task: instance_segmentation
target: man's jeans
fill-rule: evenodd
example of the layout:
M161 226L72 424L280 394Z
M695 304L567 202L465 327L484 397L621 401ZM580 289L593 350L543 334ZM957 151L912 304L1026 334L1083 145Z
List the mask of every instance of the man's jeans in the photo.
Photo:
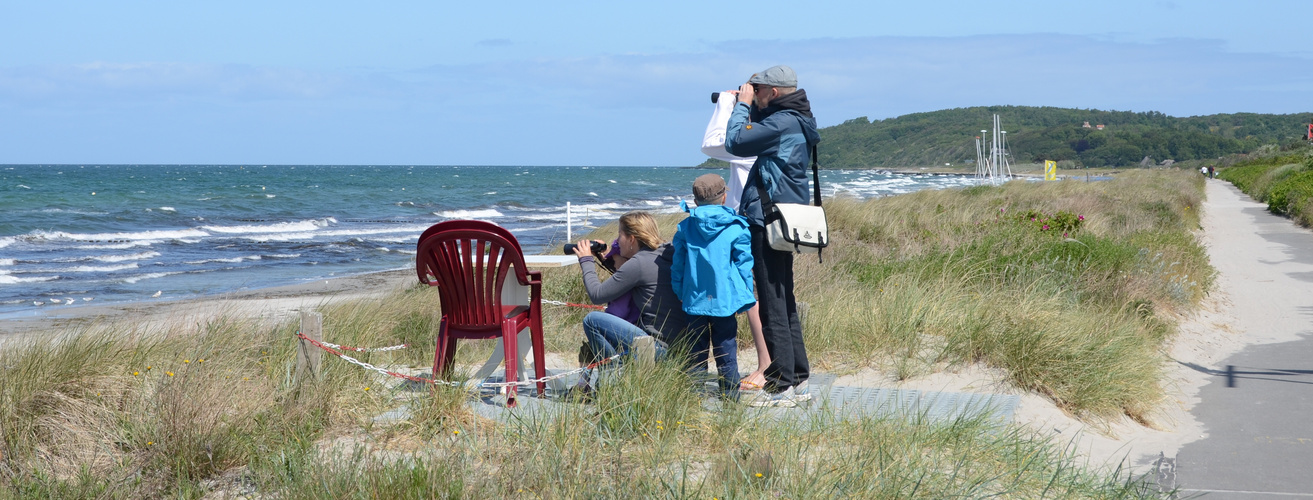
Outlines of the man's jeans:
M793 252L774 250L768 246L765 227L750 225L752 251L754 259L754 280L759 303L759 313L762 324L763 336L772 362L764 372L767 383L767 388L773 392L781 391L806 381L810 376L809 364L804 343L801 324L798 316L794 291Z
M722 393L733 396L739 388L740 378L737 361L737 321L735 315L725 317L705 316L690 316L688 326L691 356L690 361L695 372L705 372L709 353L708 344L710 344L719 376L718 382Z

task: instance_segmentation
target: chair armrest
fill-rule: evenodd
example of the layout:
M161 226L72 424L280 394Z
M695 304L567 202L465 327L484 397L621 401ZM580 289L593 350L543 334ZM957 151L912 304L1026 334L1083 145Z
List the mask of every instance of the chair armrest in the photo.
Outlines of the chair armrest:
M541 271L525 271L529 279L528 283L522 283L522 285L541 285Z

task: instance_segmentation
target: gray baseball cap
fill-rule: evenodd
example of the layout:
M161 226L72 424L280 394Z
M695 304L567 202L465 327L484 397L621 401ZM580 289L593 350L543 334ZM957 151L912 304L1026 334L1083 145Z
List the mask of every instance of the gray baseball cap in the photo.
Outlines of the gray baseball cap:
M785 65L777 65L760 72L754 74L747 82L751 84L757 84L775 87L797 87L797 79L796 74L793 69Z

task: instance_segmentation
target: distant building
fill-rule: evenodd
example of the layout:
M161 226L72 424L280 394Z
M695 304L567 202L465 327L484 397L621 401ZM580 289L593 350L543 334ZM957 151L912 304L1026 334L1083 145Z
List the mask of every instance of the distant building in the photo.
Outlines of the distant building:
M1082 126L1084 128L1091 128L1091 126L1089 122L1087 121L1085 121Z
M1106 127L1102 124L1099 124L1094 127L1098 130L1102 130Z

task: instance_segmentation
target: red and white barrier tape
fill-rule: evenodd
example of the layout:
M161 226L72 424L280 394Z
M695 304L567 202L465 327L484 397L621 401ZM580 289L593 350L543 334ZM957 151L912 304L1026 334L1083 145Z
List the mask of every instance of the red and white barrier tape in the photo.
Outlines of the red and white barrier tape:
M462 383L423 378L387 370L362 361L357 360L336 350L337 345L312 339L297 331L296 336L334 355L351 363L387 376L395 377L417 382L444 385L454 387L462 386ZM536 379L530 379L521 381L493 383L485 382L474 385L473 387L484 388L505 388L515 386L529 386L563 378L590 370L618 359L618 354L593 363L585 367ZM393 348L384 348L390 350L397 350Z
M325 346L337 349L361 352L385 352L399 350L409 347L409 344L404 344L393 346L377 348L368 348L345 346L339 345L324 341L320 342Z
M599 310L604 310L606 307L595 305L571 303L544 299L540 301L545 304L564 306L585 308Z

